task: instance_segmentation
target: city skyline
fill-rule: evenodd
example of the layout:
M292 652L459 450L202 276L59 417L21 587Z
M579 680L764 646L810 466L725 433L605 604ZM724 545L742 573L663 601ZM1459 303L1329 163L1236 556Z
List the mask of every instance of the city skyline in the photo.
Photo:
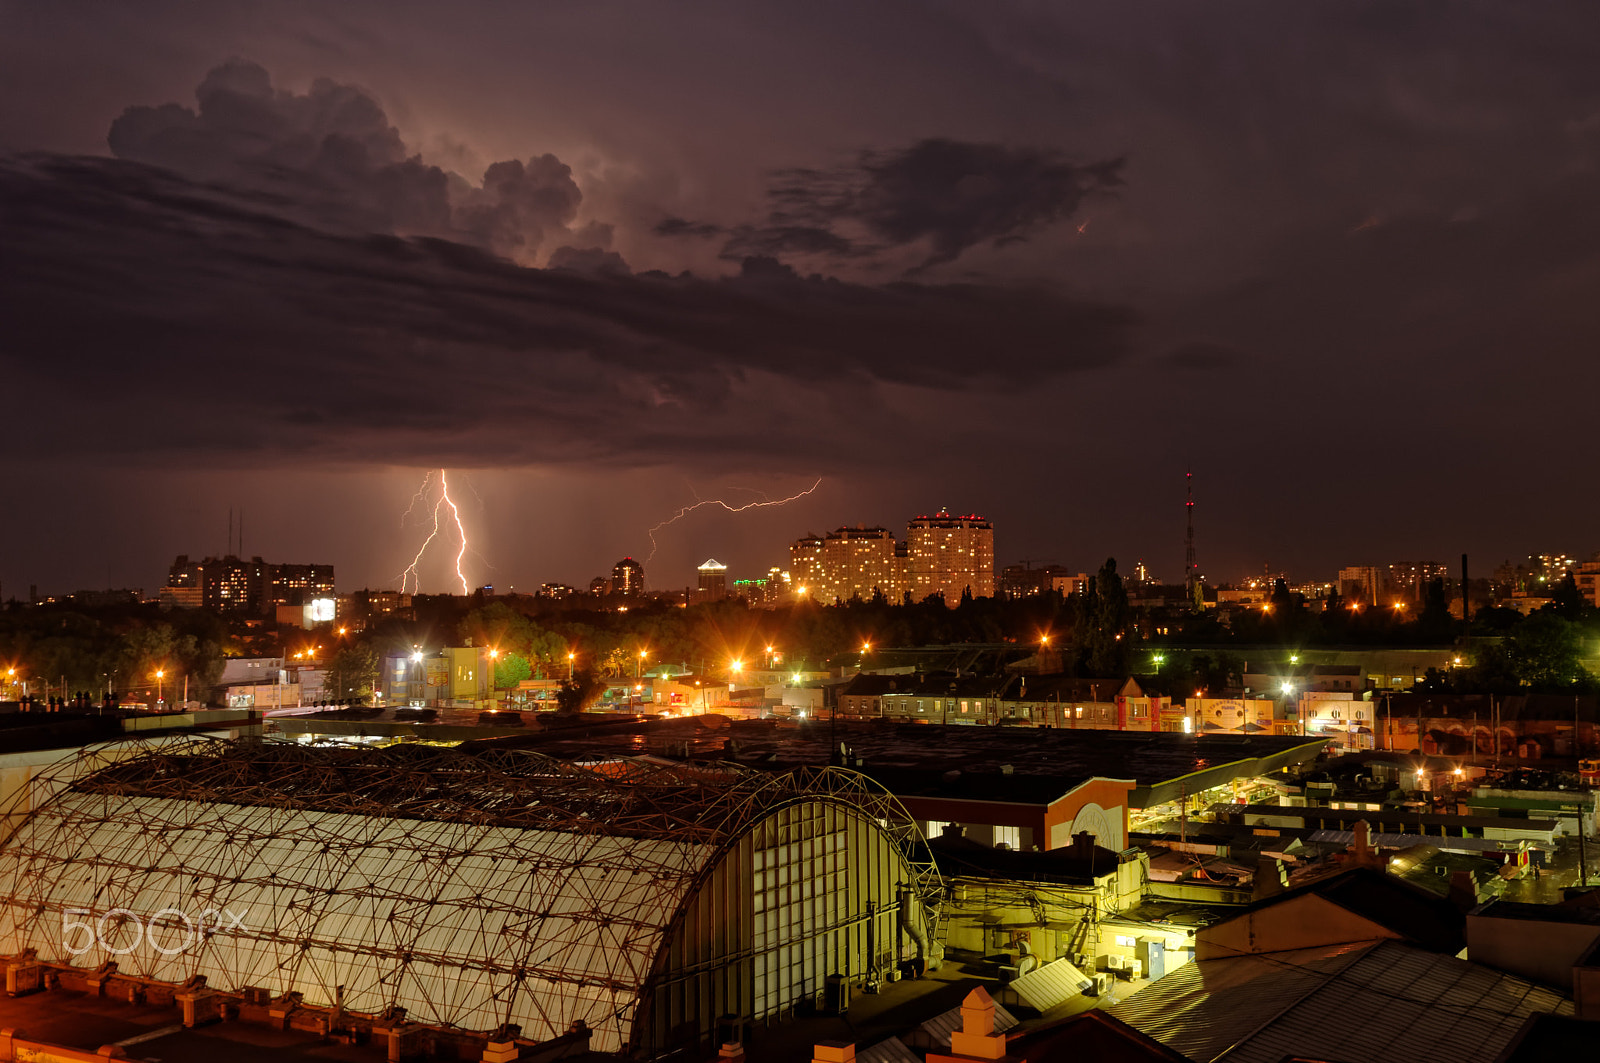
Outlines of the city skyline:
M650 549L624 549L607 555L593 548L559 568L525 556L509 562L479 549L483 498L468 478L462 510L470 541L463 567L469 590L491 585L500 592L535 593L542 583L565 583L582 591L594 577L609 577L618 559L631 559L645 566L647 584L653 592L693 588L700 563L713 554L726 561L731 579L762 578L771 568L792 569L794 541L812 533L820 539L837 531L892 527L903 524L912 511L888 521L842 520L823 511L820 523L800 524L795 507L808 507L811 515L824 506L808 498L753 514L703 510L681 529L658 530L660 557L646 564ZM332 565L340 574L339 591L399 589L407 562L419 561L420 594L461 593L454 567L459 539L446 537L423 553L417 553L430 529L428 520L396 521L387 543L393 562L374 557L366 545L345 535L347 555L315 547L297 552L274 545L277 541L341 541L334 528L325 536L283 522L283 514L251 521L249 547L244 546L245 512L241 507L223 511L216 544L206 545L213 536L189 536L189 556L210 558L266 556ZM1420 566L1428 578L1442 574L1450 582L1459 578L1459 555L1436 550L1389 557L1372 548L1353 544L1337 553L1332 565L1318 562L1292 566L1264 557L1221 573L1206 565L1203 537L1200 570L1207 585L1239 585L1269 575L1286 575L1294 585L1340 584L1349 569L1371 567L1377 587L1392 582L1394 566ZM28 579L26 567L10 564L22 577L0 572L0 597L25 599L32 588L42 597L121 587L140 587L154 597L178 551L134 558L129 554L100 581L93 577L100 562L74 557L64 580ZM1005 567L1026 564L1093 572L1108 558L1116 560L1123 575L1132 577L1141 563L1158 583L1179 584L1182 564L1158 562L1111 546L1109 553L1036 550L1028 555L1010 548L1011 528L1000 526L992 562L996 581ZM1549 542L1529 540L1500 557L1471 557L1473 579L1488 579L1498 567L1532 561ZM617 543L651 542L648 528L616 536ZM1578 562L1597 552L1582 548L1552 557ZM1400 581L1409 597L1419 596L1416 574ZM743 525L751 520L767 531L762 542ZM509 580L496 578L506 572L528 574ZM133 573L136 578L116 579L117 572ZM924 507L918 515L949 507ZM282 534L286 527L302 533L298 536ZM1169 551L1176 559L1183 545ZM256 523L268 529L258 536Z

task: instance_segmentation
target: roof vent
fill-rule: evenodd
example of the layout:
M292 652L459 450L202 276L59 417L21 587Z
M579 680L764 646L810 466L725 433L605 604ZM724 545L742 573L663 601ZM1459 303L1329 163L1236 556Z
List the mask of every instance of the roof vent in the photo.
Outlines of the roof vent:
M1008 776L1014 774L1014 767L1010 764L1003 764L1000 768L1001 773Z

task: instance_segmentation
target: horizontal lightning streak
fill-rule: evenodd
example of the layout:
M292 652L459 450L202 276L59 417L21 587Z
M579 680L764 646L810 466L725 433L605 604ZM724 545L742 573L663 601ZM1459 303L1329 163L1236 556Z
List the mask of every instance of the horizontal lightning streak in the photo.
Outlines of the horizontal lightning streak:
M818 477L811 487L787 498L772 500L762 500L734 506L720 499L707 499L698 501L681 509L672 517L651 528L648 533L652 548L646 562L652 561L659 548L655 533L683 518L694 511L705 506L718 506L730 513L738 513L753 508L786 505L812 493L823 483L823 477Z

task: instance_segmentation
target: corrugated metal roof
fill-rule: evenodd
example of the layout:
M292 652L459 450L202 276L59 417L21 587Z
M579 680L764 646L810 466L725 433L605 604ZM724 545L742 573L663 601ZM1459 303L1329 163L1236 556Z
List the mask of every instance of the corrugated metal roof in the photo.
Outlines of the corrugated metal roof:
M962 1009L960 1005L925 1021L913 1033L906 1036L905 1040L908 1045L928 1051L946 1051L950 1049L952 1032L963 1028ZM1017 1026L1020 1021L999 1002L994 1002L995 1033L1003 1033Z
M1198 1062L1275 1063L1291 1055L1379 1063L1491 1063L1530 1015L1542 1013L1572 1014L1572 1004L1553 991L1490 969L1393 940L1207 960L1183 966L1110 1010L1113 1015Z
M923 1063L923 1057L909 1048L898 1037L892 1037L866 1049L857 1051L855 1057L857 1063Z
M162 931L172 942L139 941L128 926L128 954L115 956L124 971L175 983L201 973L217 986L289 988L343 985L345 1007L375 1013L399 1001L420 1021L488 1030L524 1008L507 997L532 998L557 1033L577 1018L596 1026L637 999L674 912L713 848L663 840L563 833L451 822L404 821L309 810L286 810L272 836L241 845L262 832L262 808L71 792L27 824L0 855L0 878L9 884L46 866L51 876L28 902L56 913L70 908L103 911L109 900L133 913L230 911L241 921L231 932L177 947L194 936L180 921ZM0 905L0 941L28 941L50 962L85 962L67 951L68 943L32 926L41 917L16 897ZM61 838L51 830L58 817L75 820L72 855L37 851Z
M1059 959L1012 980L1009 986L1031 1007L1042 1013L1077 995L1094 984L1080 970L1066 960Z

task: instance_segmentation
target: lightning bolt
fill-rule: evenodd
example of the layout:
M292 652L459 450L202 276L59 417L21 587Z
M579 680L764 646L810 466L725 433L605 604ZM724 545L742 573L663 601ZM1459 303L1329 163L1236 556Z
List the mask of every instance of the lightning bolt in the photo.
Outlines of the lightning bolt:
M756 501L737 506L733 506L720 499L707 499L698 501L682 508L672 517L651 528L648 533L652 548L646 560L647 565L658 551L659 545L655 537L655 533L680 520L692 512L705 506L718 506L730 513L738 513L753 508L785 505L811 494L822 484L823 478L819 477L808 489L786 498L773 500L769 499Z
M455 562L455 572L461 584L463 597L469 593L467 580L461 568L462 560L468 548L466 533L456 503L450 498L445 471L440 469L441 502L449 505L460 539L460 545Z
M440 512L448 504L461 542L456 558L455 567L456 574L461 583L463 596L468 593L468 584L461 567L462 559L468 548L467 537L456 503L451 499L445 470L441 469L439 473L439 496L432 506L433 526L414 558L400 576L401 593L406 593L409 586L412 593L420 593L420 576L417 569L428 548L441 531ZM422 485L414 496L410 506L402 519L402 524L416 511L418 504L427 502L432 474L431 470L425 477Z

